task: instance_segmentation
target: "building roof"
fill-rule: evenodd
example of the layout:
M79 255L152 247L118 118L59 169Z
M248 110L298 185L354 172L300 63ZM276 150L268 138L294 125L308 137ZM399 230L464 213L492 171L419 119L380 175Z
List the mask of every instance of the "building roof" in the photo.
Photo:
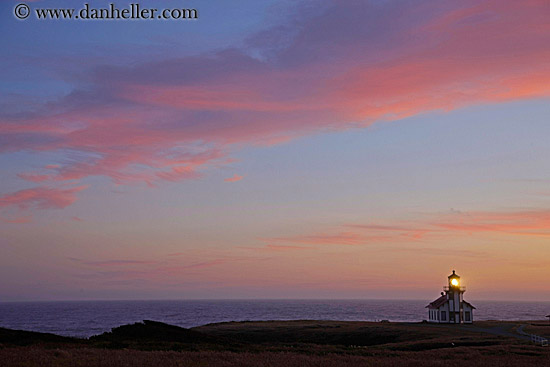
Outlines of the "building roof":
M451 277L460 278L460 276L454 272L456 271L454 270L452 270L452 274L447 277L449 278L453 278Z
M463 303L469 306L470 308L475 309L477 308L468 302L463 300Z
M429 305L425 306L425 308L436 309L437 309L446 303L448 300L446 295L442 295L437 299L430 303ZM463 300L462 302L468 306L473 309L477 309L473 305L468 302ZM550 315L546 316L549 317L550 317Z
M438 298L425 307L426 308L438 308L446 302L447 302L447 298L446 295L443 295Z

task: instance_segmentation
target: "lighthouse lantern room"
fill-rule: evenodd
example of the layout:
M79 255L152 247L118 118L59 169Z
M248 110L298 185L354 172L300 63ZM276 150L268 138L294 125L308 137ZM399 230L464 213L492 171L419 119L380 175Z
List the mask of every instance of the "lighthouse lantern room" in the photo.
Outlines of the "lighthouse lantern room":
M428 308L428 321L435 323L473 323L473 311L475 307L463 299L465 288L461 285L460 276L455 273L454 269L451 275L448 276L448 284L441 293L440 297L429 304L426 308Z

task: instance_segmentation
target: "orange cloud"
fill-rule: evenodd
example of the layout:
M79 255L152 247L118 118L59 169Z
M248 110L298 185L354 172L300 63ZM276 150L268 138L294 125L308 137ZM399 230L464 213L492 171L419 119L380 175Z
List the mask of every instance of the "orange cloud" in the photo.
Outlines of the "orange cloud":
M435 226L451 231L472 233L497 232L519 235L540 236L550 236L550 210L533 210L529 211L503 212L470 212L463 214L446 215L431 223Z
M459 234L487 233L545 237L550 236L550 210L532 210L530 211L488 212L456 212L431 215L426 219L413 222L404 222L397 220L393 223L381 224L346 224L340 227L345 228L354 228L354 232L345 231L333 234L327 233L260 239L265 242L298 243L312 245L352 245L383 244L415 242L425 240L429 240L435 236L455 236ZM476 255L465 251L465 255L471 256Z
M361 234L350 232L342 232L335 234L330 234L308 235L302 236L280 237L262 239L263 241L270 242L295 243L318 245L358 245L386 239L386 236L366 236Z
M227 182L236 182L242 180L244 176L241 176L237 174L234 174L234 176L229 178L225 178L224 181Z
M278 251L297 250L307 249L310 247L299 246L283 245L279 245L269 244L265 246L266 249L271 250Z
M397 237L421 239L424 235L431 235L435 234L442 235L455 232L476 233L504 233L516 235L545 236L550 236L550 210L542 209L540 210L496 211L479 211L461 212L453 210L449 213L431 214L429 218L403 224L397 220L397 224L379 225L372 225L350 224L344 226L349 228L364 229L370 231L380 231L393 234Z
M311 249L314 247L306 246L284 245L268 244L262 247L240 246L236 248L240 249L249 250L265 251L282 252L298 250Z

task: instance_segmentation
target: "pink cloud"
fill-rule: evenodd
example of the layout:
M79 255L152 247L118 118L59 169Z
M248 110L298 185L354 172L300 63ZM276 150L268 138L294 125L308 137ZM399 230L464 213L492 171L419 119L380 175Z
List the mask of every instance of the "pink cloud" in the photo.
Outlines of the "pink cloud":
M547 61L550 57L546 1L453 1L404 3L398 6L389 2L380 4L358 1L329 4L324 13L295 20L300 26L286 28L275 27L250 36L241 50L232 48L191 57L167 57L163 60L137 62L133 66L95 65L78 59L79 79L74 79L72 92L56 101L49 101L23 113L6 111L0 112L0 152L29 150L57 152L66 156L62 164L45 166L48 171L19 173L19 178L56 185L66 181L80 181L92 176L106 176L118 184L145 183L153 187L160 182L198 179L207 169L227 164L232 151L248 145L276 144L307 134L369 125L377 121L393 120L432 110L448 110L472 104L550 96L550 72ZM42 208L65 207L75 196L60 189L37 188L4 195L0 204ZM347 243L361 240L341 237L325 240ZM323 242L322 236L301 241ZM421 238L425 233L418 231L410 236ZM243 177L236 175L225 182L237 181ZM26 105L24 96L22 100L11 106ZM325 26L328 16L332 22L330 29Z
M18 217L10 219L2 219L2 221L6 223L19 224L29 223L32 219L32 215L27 215L29 216Z
M283 237L279 237L260 239L266 242L291 243L295 243L313 245L357 245L382 244L400 242L414 242L422 240L427 235L432 235L443 230L437 228L431 227L427 224L408 223L407 225L400 223L395 224L381 225L369 225L347 224L339 226L343 229L354 228L353 232L347 230L338 232L333 234L329 233L314 234ZM280 246L286 247L303 248L296 246ZM274 245L270 244L269 246L275 247L280 245Z
M268 242L295 243L318 245L358 245L370 242L371 241L376 241L387 238L384 236L368 236L357 233L349 232L341 232L336 234L321 234L297 236L267 238L261 240Z
M391 233L395 235L413 240L418 240L422 238L427 234L440 231L437 229L419 226L415 223L409 223L403 224L400 223L396 224L385 225L373 224L348 224L344 226L348 228L353 228L366 230L371 231L377 231L387 233Z
M33 173L21 173L17 174L17 176L22 179L33 182L37 183L46 181L52 178L50 175L44 175Z
M279 245L269 244L264 247L269 250L279 251L298 250L308 249L310 247L301 246L281 245Z
M69 257L68 259L74 262L84 265L90 266L105 267L109 267L113 266L114 267L130 265L147 265L156 264L156 261L146 260L140 260L118 259L103 260L93 261L85 260L77 258Z
M303 250L312 249L315 247L309 246L284 245L272 244L268 244L262 247L242 246L237 247L238 249L251 250L261 251L278 252L284 252L288 251Z
M33 208L40 209L62 209L72 204L77 199L75 194L85 189L88 186L79 186L68 189L62 189L43 187L38 187L22 190L0 197L0 207L18 207L21 209Z
M193 166L173 166L169 171L157 172L157 176L165 180L170 181L178 181L183 179L197 178L201 176L194 170Z
M201 268L210 267L223 264L227 262L229 260L225 259L216 259L214 260L196 263L184 266L183 268L188 269L197 268Z
M550 235L550 210L530 210L532 211L498 212L471 212L464 214L457 214L450 216L445 216L433 222L432 225L451 231L471 233L505 233L517 235L540 236L545 237Z
M398 252L420 254L424 256L436 256L449 257L449 250L440 248L432 247L424 247L412 246L410 247L388 247L384 248L384 251ZM491 255L487 253L482 251L476 251L460 249L453 249L453 254L461 257L478 258L486 258Z
M523 236L550 237L550 210L509 211L505 212L475 211L463 213L454 210L450 213L444 213L432 214L422 220L411 222L396 221L384 224L345 224L339 227L344 228L353 228L354 232L344 231L344 232L313 234L283 237L267 238L261 240L267 242L294 243L313 245L358 245L404 243L420 243L421 241L467 234L501 234ZM297 246L288 246L284 245L280 248L302 248ZM465 251L463 255L472 256L476 254ZM276 248L280 246L268 244L268 247ZM400 248L404 251L409 251L405 248Z
M75 264L79 270L85 272L74 275L86 279L112 280L116 282L140 279L145 283L165 286L173 283L182 284L181 276L193 277L205 269L207 277L216 278L216 272L208 273L208 269L226 264L232 264L244 262L254 263L262 258L252 257L238 257L221 254L213 258L200 251L191 250L184 253L176 253L153 259L129 259L123 258L91 260L73 257L69 257L66 259ZM186 280L191 284L199 280L188 278L194 280ZM199 282L208 282L203 276ZM179 258L181 254L185 255L186 259Z
M237 174L233 174L235 175L229 178L225 178L224 181L227 182L236 182L242 180L244 176L239 175Z

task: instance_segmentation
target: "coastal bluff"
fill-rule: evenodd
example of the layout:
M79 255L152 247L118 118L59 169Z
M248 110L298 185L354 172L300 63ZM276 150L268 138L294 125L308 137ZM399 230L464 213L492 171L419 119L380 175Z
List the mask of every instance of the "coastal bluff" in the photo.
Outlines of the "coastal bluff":
M528 366L546 363L550 357L550 348L535 345L522 334L533 330L545 337L550 337L550 329L539 322L480 321L470 325L436 325L428 323L411 323L303 320L293 321L247 321L210 324L189 329L154 321L147 321L118 327L108 332L85 339L58 336L51 334L0 328L0 366L116 366L120 365L169 366L343 366L444 366L450 361L463 361L472 366Z

